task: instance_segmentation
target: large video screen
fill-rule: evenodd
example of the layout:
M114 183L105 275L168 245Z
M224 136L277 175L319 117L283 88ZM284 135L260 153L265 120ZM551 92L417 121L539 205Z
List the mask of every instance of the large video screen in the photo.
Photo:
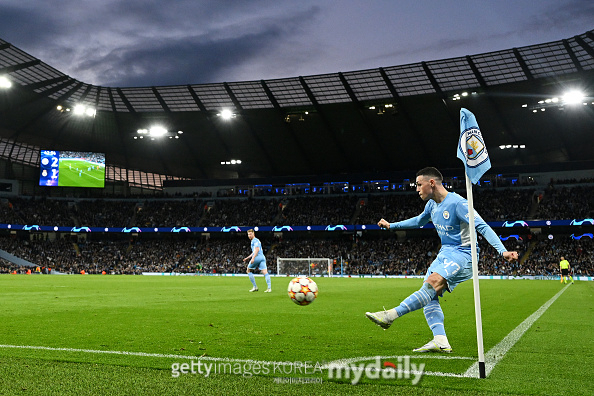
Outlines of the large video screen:
M42 150L40 157L40 177L39 186L46 186L77 187L86 187L103 188L105 184L105 153L46 150Z

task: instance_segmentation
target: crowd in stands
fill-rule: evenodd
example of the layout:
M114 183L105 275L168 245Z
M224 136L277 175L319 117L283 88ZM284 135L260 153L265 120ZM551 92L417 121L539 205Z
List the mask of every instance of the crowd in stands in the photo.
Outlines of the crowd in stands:
M134 224L130 224L130 226L145 227L179 227L183 226L190 227L197 227L204 209L201 202L194 200L180 200L176 201L147 201L136 204L134 208L135 212Z
M544 192L541 203L538 207L537 217L543 219L577 219L594 218L594 188L583 186L574 186L570 188L566 187L551 187Z
M149 200L130 199L114 200L30 198L4 198L0 200L0 217L5 224L15 224L81 227L175 227L263 225L318 225L341 224L375 224L381 217L393 222L417 215L423 210L424 204L415 192L403 193L394 193L359 195L307 196L303 197L271 198L173 199ZM501 189L480 189L475 192L475 209L487 221L546 219L553 220L593 218L594 214L594 186L551 187L543 191L531 188ZM464 197L466 191L456 191Z
M0 199L0 223L11 224L105 227L193 227L278 225L375 224L381 218L396 221L415 216L423 210L424 205L415 191L405 192L294 197L139 199L65 199L14 197ZM184 239L163 235L160 239L102 240L96 238L43 240L14 235L0 237L0 249L38 265L67 273L98 273L139 274L143 272L167 272L244 273L246 268L241 259L249 254L249 241L242 235L225 239L192 237ZM439 238L397 240L395 235L377 237L348 235L326 239L305 235L298 238L283 240L267 235L263 241L269 267L274 273L277 257L325 257L341 259L343 271L348 274L406 275L423 273L439 249ZM546 219L590 219L594 217L594 186L587 184L567 186L552 183L546 188L531 187L495 189L483 188L475 191L475 207L486 221ZM593 275L593 240L585 237L578 241L564 237L539 241L510 239L505 244L520 252L521 262L510 264L504 261L488 246L482 247L481 270L484 274L502 275L549 275L558 273L559 256L563 255L570 261L577 274ZM25 271L3 260L0 268L2 272ZM465 191L456 190L463 196Z
M244 273L247 265L242 261L250 252L249 240L243 235L225 239L201 239L187 238L74 241L68 239L46 240L24 240L14 237L0 237L0 249L39 266L64 273L90 273L139 274L145 272L220 273ZM423 275L440 248L439 239L435 237L398 240L390 233L389 237L357 237L352 235L329 239L315 238L298 238L283 240L276 238L262 239L270 273L276 273L277 257L292 258L304 258L311 257L337 259L334 274L358 275L362 274L383 275ZM487 275L512 275L517 276L532 275L553 276L558 274L558 265L561 256L565 256L573 267L576 275L594 276L594 240L585 237L579 240L574 240L567 236L559 236L551 240L530 241L509 239L504 243L509 250L517 250L521 260L509 264L480 237L480 273ZM3 261L0 265L0 274L15 271L23 273L28 269Z
M359 199L355 196L338 196L329 198L318 197L294 198L285 201L285 206L280 219L274 224L279 226L286 225L318 225L341 224L350 224L356 209L356 204Z
M281 203L276 199L242 199L238 200L223 200L211 201L212 206L209 207L208 203L205 204L205 215L202 222L198 225L207 227L216 226L258 225L270 225L278 215L282 208Z

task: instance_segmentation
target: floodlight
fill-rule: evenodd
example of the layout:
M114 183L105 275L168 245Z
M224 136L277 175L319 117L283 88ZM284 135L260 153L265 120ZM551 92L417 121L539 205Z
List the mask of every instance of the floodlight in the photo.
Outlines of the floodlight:
M74 106L73 110L74 114L79 115L80 115L84 114L85 110L85 107L83 105L79 104L75 106Z
M582 92L575 90L571 90L573 91L569 91L562 96L563 102L566 104L576 104L581 103L585 96Z
M5 88L7 89L11 87L12 85L11 81L6 77L4 76L0 76L0 88Z
M151 137L161 137L167 134L168 132L164 127L160 126L154 126L150 128L149 133Z
M220 114L220 115L224 120L228 120L232 118L233 117L233 113L229 110L227 109L223 109Z

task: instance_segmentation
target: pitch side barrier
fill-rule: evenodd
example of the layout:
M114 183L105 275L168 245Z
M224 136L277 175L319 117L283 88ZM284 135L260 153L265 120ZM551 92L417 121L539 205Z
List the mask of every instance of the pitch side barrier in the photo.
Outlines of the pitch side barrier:
M247 277L247 273L230 274L232 273L188 273L166 272L142 272L142 275L149 276L205 276L228 277ZM479 275L479 279L510 280L560 280L560 276L523 276L501 275ZM333 275L332 278L389 278L412 279L423 279L425 275L384 275L362 274L356 275ZM594 281L594 276L581 276L573 275L574 281ZM279 275L269 274L273 277L287 278L295 276L293 275ZM312 275L308 277L326 277L328 276Z
M203 227L189 227L185 226L175 227L90 227L83 225L79 227L30 224L26 225L1 223L0 229L19 231L19 230L40 232L38 231L84 233L168 233L229 233L244 232L250 229L260 232L283 232L306 231L326 231L330 232L343 231L360 231L381 230L377 224L358 225L343 224L286 226L259 226L255 225L247 226ZM594 218L586 218L584 219L560 220L525 220L487 222L493 228L510 230L505 234L514 234L518 229L534 227L567 226L594 226ZM581 232L575 235L574 239L585 237L594 239L594 234ZM421 229L434 229L433 223L428 223ZM581 228L576 228L576 231L581 231Z

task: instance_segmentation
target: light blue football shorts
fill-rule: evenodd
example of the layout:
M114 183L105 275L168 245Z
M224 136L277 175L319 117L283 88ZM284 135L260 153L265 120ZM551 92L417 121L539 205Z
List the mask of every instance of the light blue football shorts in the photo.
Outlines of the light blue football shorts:
M457 285L472 278L473 274L472 265L471 251L470 247L466 248L462 248L458 246L450 246L446 245L441 248L436 258L430 266L424 279L426 280L430 274L436 272L446 279L447 283L447 291L452 292Z
M256 270L254 269L262 270L267 269L266 263L266 259L265 257L261 257L261 258L256 257L254 260L254 262L249 264L248 267L249 269Z

